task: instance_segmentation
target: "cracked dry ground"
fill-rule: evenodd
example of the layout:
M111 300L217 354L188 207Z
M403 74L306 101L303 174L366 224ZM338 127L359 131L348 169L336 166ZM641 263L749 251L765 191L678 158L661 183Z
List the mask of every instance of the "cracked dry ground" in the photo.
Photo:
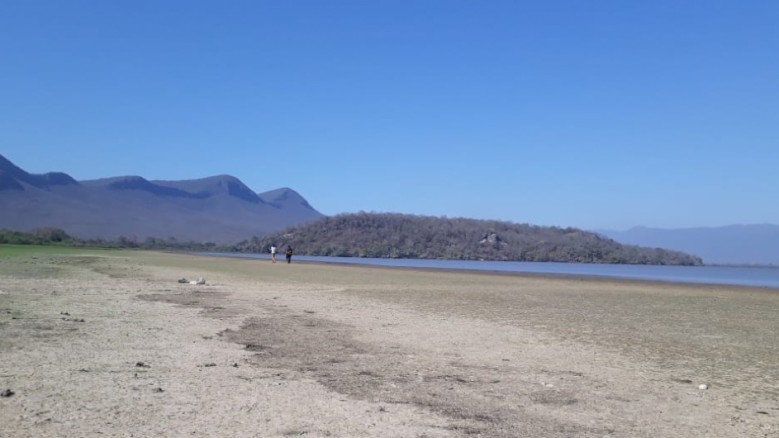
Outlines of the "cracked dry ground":
M295 264L291 265L149 253L117 254L20 259L1 269L0 326L3 335L0 385L15 391L13 396L0 399L0 419L9 436L281 436L450 437L531 437L778 436L776 320L779 298L774 292L633 283ZM182 276L205 276L209 284L202 286L175 283ZM710 390L697 390L698 383L709 383Z

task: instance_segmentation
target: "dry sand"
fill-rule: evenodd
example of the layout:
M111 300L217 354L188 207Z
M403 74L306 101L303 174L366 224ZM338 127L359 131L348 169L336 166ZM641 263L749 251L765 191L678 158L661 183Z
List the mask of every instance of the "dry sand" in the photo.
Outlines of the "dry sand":
M779 293L771 290L338 266L223 259L145 252L87 252L83 254L0 257L0 437L68 436L399 437L779 437ZM207 285L179 284L178 278L206 277Z

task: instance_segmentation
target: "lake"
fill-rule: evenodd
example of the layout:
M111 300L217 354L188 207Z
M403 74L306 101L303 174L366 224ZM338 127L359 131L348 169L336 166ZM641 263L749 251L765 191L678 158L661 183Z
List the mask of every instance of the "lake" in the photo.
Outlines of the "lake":
M704 266L668 266L646 265L593 264L573 263L474 261L403 259L304 256L294 256L293 262L309 262L345 264L367 266L470 271L537 274L637 280L705 284L762 287L779 289L779 267ZM205 253L202 255L270 260L269 254ZM285 263L283 256L278 263Z

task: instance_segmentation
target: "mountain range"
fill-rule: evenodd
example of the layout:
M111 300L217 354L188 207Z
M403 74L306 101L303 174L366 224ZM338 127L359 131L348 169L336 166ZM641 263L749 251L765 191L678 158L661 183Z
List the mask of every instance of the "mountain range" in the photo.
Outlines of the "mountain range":
M0 229L27 231L49 227L60 228L77 238L114 240L122 237L141 241L150 238L168 239L183 242L209 242L229 244L324 217L299 194L290 188L281 188L257 194L237 178L225 174L199 179L175 181L147 180L139 176L126 176L84 181L78 181L65 173L30 174L0 155Z
M635 227L625 231L610 231L602 230L596 231L620 243L676 250L701 257L706 264L765 265L779 266L779 225L764 224L754 225L733 225L718 227L707 227L676 229L662 229L643 227Z

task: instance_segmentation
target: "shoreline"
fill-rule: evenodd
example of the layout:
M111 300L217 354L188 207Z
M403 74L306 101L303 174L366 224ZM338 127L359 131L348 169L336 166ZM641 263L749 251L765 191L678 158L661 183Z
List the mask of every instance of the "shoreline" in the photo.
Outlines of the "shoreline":
M337 262L338 257L333 257L334 261L296 260L292 263L309 264L334 265L347 267L392 269L437 272L456 272L486 275L501 275L534 278L547 278L551 279L560 278L587 281L599 281L623 283L636 283L660 286L668 285L677 286L691 286L709 289L716 288L739 289L747 292L756 291L762 291L770 293L779 293L779 286L761 285L750 285L710 282L633 278L621 277L606 275L570 273L535 272L480 269L437 267L397 266L366 263ZM262 255L257 254L247 255L235 255L231 253L180 253L197 256L265 261ZM762 266L720 266L734 268L777 269L776 267ZM641 266L664 267L668 265L611 265L615 266ZM506 262L510 263L545 263L543 262ZM603 266L598 264L582 264L584 265Z
M336 264L343 267L400 270L409 270L434 273L445 273L449 272L490 276L506 276L513 277L547 279L551 280L558 279L581 281L588 281L600 283L616 283L641 284L660 287L665 286L698 288L708 290L715 289L742 290L746 292L752 292L761 291L771 293L779 293L779 287L738 285L715 283L698 283L668 280L657 280L622 278L618 278L606 276L558 273L517 272L485 270L444 268L396 266L363 265L333 262L323 262L301 261L299 263L329 265Z

